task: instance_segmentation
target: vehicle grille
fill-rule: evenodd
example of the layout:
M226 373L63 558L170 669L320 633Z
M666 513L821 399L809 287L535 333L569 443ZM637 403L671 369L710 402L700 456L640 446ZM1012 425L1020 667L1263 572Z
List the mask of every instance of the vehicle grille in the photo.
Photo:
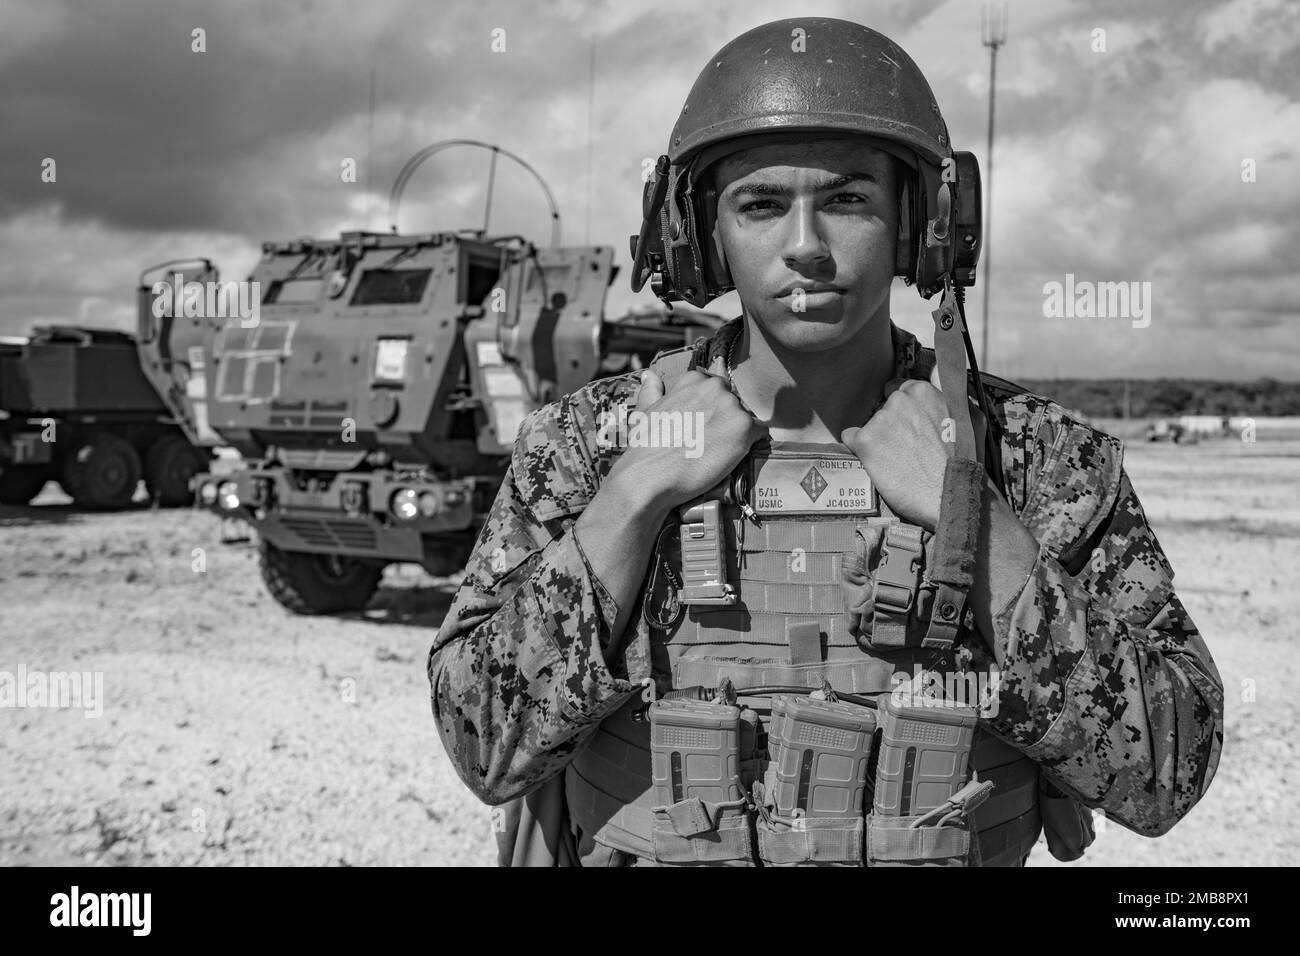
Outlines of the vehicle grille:
M375 551L377 546L375 531L367 523L350 521L302 518L281 518L282 528L296 536L306 544L318 548L342 551Z

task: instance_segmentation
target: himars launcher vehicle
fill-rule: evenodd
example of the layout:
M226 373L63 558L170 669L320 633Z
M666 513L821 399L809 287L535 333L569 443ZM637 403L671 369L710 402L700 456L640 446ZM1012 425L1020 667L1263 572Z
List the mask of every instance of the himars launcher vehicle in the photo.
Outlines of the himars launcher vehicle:
M205 424L204 407L203 342L212 337L204 319L160 317L143 307L135 336L116 330L56 325L35 327L28 337L0 339L0 504L25 505L51 480L56 480L81 508L102 509L128 506L142 476L153 500L170 507L191 502L189 486L192 475L207 468L216 436ZM210 262L184 264L189 279L216 278ZM142 285L150 273L183 265L177 261L146 270Z
M227 319L212 340L206 413L210 426L245 459L232 475L196 475L194 486L200 505L249 522L258 534L263 577L276 600L299 614L360 610L374 594L386 563L417 562L436 575L461 569L503 478L518 427L527 413L599 376L619 372L708 333L717 318L704 313L654 314L615 323L604 320L605 295L616 271L610 246L536 247L517 236L493 238L478 230L407 235L349 232L336 239L268 242L248 281L261 291L257 323Z

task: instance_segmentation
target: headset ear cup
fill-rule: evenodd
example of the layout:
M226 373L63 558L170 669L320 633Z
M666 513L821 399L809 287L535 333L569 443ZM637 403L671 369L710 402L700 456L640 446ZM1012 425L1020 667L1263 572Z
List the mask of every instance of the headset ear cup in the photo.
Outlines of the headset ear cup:
M670 184L660 218L663 241L666 274L659 296L668 300L684 300L697 307L704 305L716 294L705 276L706 258L709 254L710 235L702 250L699 236L700 218L696 204L697 197L690 191L689 168L674 167L674 177Z
M660 213L660 225L664 258L664 280L657 294L668 301L685 300L690 301L698 296L698 266L692 254L694 243L691 236L692 218L688 197L682 195L681 190L685 182L686 171L674 165L665 200Z

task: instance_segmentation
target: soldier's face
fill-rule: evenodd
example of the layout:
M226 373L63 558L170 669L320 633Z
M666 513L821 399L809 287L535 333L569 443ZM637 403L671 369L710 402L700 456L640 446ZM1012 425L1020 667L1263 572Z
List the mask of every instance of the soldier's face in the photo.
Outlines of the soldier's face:
M898 210L893 163L888 154L855 140L832 139L757 147L721 160L714 176L719 198L715 238L728 264L746 315L760 323L768 336L788 349L819 352L846 343L870 321L888 315L889 294L894 268Z

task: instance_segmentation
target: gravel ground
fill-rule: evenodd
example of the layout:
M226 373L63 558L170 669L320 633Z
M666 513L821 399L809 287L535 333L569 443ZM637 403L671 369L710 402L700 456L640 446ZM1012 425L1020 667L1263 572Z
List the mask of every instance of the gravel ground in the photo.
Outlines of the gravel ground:
M218 522L204 512L135 510L114 514L77 514L52 484L32 508L0 508L0 670L103 672L103 714L93 720L71 709L0 709L0 864L118 864L491 865L495 854L487 810L462 788L442 750L430 716L424 660L432 635L448 606L454 585L411 566L389 567L382 590L365 614L346 619L299 618L284 611L264 592L251 548L220 545ZM1095 847L1079 865L1296 864L1300 848L1290 792L1300 781L1295 737L1300 705L1287 694L1300 677L1294 622L1300 614L1295 571L1300 559L1300 442L1222 442L1189 446L1131 444L1127 466L1178 575L1178 590L1209 643L1228 689L1225 753L1209 796L1166 837L1150 841L1103 820ZM1040 846L1030 865L1057 865ZM202 549L207 570L194 571L195 549Z

